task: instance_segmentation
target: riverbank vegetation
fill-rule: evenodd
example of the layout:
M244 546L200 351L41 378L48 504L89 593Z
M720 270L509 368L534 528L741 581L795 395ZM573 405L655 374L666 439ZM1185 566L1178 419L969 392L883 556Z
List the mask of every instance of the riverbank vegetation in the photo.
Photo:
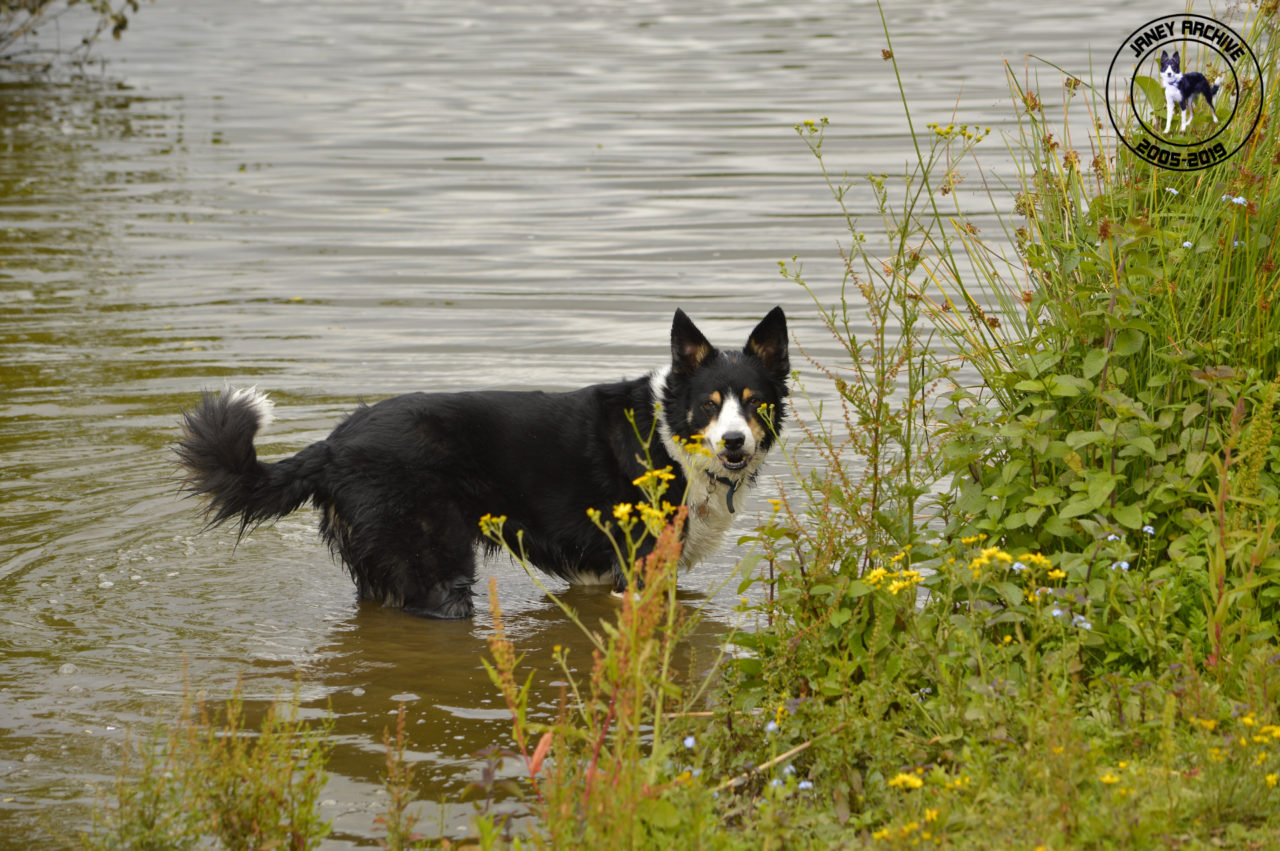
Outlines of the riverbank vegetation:
M45 71L61 57L83 62L95 42L108 31L115 38L120 38L129 25L130 16L139 12L139 0L0 0L0 68ZM80 37L69 46L60 42L50 47L47 42L36 41L37 34L48 27L61 32L60 25L67 21L69 30L81 31Z
M585 670L528 671L497 624L487 665L513 716L511 751L528 817L516 821L482 805L467 847L922 848L1274 847L1280 838L1280 430L1273 426L1280 398L1280 260L1280 145L1271 129L1278 118L1275 10L1260 13L1245 36L1258 51L1266 80L1233 93L1242 102L1263 96L1262 119L1238 155L1195 173L1156 169L1109 138L1102 93L1082 79L1008 71L1019 131L1008 141L1018 167L1016 187L988 190L1001 232L983 234L959 200L961 181L986 182L980 151L995 142L986 129L938 118L922 126L906 111L919 158L908 178L834 176L824 161L825 119L796 126L848 227L839 302L814 307L847 356L839 363L811 363L806 381L830 383L821 412L796 402L799 438L822 462L775 495L772 515L745 540L741 609L756 627L734 634L715 670L678 670L673 650L694 616L674 600L679 515L664 527L663 478L653 475L648 506L603 507L597 523L659 538L653 555L640 565L645 591L623 602L616 624L589 625L595 656ZM461 845L417 835L407 807L413 776L391 741L387 847ZM557 716L533 717L526 703L531 676L567 682ZM865 236L846 202L856 193L871 193L887 243ZM821 293L795 258L779 268L792 285ZM89 843L104 848L116 822Z

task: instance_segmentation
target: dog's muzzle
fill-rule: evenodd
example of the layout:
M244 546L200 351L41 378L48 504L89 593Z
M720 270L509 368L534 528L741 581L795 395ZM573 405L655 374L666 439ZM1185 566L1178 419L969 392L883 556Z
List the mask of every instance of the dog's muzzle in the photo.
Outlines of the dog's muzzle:
M725 469L732 472L739 471L746 468L751 459L753 453L746 450L746 436L740 432L728 432L721 439L717 457Z

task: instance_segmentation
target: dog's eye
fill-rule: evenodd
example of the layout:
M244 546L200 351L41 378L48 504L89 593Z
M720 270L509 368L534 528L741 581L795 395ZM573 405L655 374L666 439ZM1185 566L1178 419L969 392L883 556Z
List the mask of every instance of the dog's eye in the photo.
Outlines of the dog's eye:
M702 404L703 411L707 413L713 413L718 409L718 404L712 399L707 399Z

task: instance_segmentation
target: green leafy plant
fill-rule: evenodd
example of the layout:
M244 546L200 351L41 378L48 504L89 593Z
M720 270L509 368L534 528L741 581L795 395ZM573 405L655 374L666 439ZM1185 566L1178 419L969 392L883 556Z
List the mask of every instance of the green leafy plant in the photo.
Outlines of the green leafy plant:
M256 730L248 728L240 685L217 711L187 694L177 723L156 735L142 751L140 773L127 764L115 786L116 806L99 808L94 829L80 838L82 847L100 849L127 848L190 848L211 838L227 849L315 848L329 832L329 824L318 815L318 796L326 777L324 768L331 746L328 742L331 721L311 725L299 718L297 700L269 705Z

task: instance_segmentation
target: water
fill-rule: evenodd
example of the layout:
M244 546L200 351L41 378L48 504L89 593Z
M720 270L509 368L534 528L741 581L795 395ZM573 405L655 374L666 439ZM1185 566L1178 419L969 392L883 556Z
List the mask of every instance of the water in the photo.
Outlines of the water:
M798 255L823 298L837 295L841 223L793 124L829 115L828 164L835 173L900 172L911 152L875 6L860 2L337 2L333 0L164 0L142 8L123 41L102 46L107 68L89 79L0 82L0 847L58 846L87 819L94 788L116 775L123 743L176 711L186 681L219 699L241 678L254 705L297 688L310 714L333 708L338 742L324 812L337 820L330 848L371 844L382 760L381 733L404 701L422 797L446 802L438 824L456 834L470 811L456 799L484 768L478 750L507 743L509 724L478 662L492 622L433 623L363 604L317 539L307 511L255 532L236 549L228 532L201 533L195 505L178 497L170 448L178 414L204 387L256 384L275 398L279 420L260 441L264 457L287 454L320 437L356 402L413 390L535 386L554 390L639 374L665 360L672 309L683 306L716 343L737 345L773 303L786 307L795 338L818 359L835 357L804 294L778 277L776 261ZM918 125L937 120L1011 127L1002 61L1035 53L1086 77L1138 23L1168 10L1159 4L936 2L897 5L887 12ZM530 664L546 672L555 643L585 663L589 646L521 570L498 558L482 574L497 576L509 630ZM706 661L733 618L732 550L682 580L682 600L709 613L690 650ZM608 595L574 591L568 598L590 624L614 612ZM759 493L742 512L741 532L762 510ZM545 706L559 694L548 673L537 695ZM870 213L870 192L853 194L854 212ZM985 144L997 167L1002 157L995 136ZM1045 70L1050 104L1057 73Z

